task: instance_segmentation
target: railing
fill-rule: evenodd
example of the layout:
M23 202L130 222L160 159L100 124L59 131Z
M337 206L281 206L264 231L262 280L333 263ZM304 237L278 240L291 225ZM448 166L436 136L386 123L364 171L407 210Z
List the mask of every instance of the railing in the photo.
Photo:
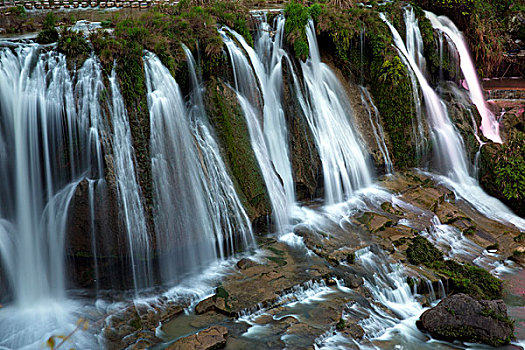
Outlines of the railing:
M525 90L503 90L497 89L499 90L488 90L487 92L489 101L490 100L525 100Z
M178 0L152 0L130 1L91 1L63 0L47 1L49 0L39 1L22 1L0 0L0 10L4 10L11 7L18 6L23 6L27 10L55 10L77 8L83 9L92 8L147 8L153 6L164 4L175 4L179 2Z

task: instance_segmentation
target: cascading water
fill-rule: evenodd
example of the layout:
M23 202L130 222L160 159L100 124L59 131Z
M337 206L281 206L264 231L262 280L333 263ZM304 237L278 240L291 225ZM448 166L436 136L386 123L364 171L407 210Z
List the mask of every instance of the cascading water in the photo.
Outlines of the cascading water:
M149 53L144 57L151 125L151 150L154 187L156 237L161 256L161 274L164 284L180 279L186 274L191 274L235 249L246 248L253 240L247 217L234 190L223 163L217 151L218 147L207 129L200 91L200 86L195 86L190 111L186 107L177 83L155 55ZM190 72L195 75L194 68L190 59Z
M313 21L309 21L306 31L309 45L310 56L306 62L301 62L302 71L305 84L306 98L298 96L315 140L322 164L325 189L325 198L328 205L342 202L351 196L355 190L370 184L372 180L372 173L362 140L356 130L352 127L353 119L353 113L344 88L330 68L325 64L321 62ZM296 93L300 95L300 89L296 86ZM299 80L295 79L296 85Z
M416 148L416 154L421 161L425 158L427 145L425 134L423 115L421 107L422 103L416 77L413 71L409 69L409 74L411 82L413 95L416 120L412 122L412 133L414 137ZM414 11L411 7L404 13L404 17L406 26L406 40L409 52L418 52L415 56L416 62L420 68L426 66L426 61L423 54L423 44L422 37L420 33L417 20ZM421 72L425 72L423 68Z
M17 305L0 310L0 346L18 348L39 346L43 335L61 329L72 330L75 321L69 312L70 302L65 299L65 261L64 257L65 235L69 204L80 180L86 176L98 179L103 172L99 129L102 125L100 110L92 105L98 105L99 89L101 85L99 66L93 58L88 58L76 75L76 86L67 68L66 57L55 52L44 52L39 45L13 44L0 49L0 176L2 180L0 187L1 206L0 211L0 252L2 265Z
M265 133L259 119L259 115L255 106L260 99L255 88L260 85L262 90L267 80L263 66L255 52L249 46L241 35L228 28L224 28L219 31L227 48L232 64L235 82L235 88L239 102L245 116L251 140L252 146L268 190L278 231L283 232L289 220L289 213L292 205L289 201L289 193L287 194L285 187L293 187L293 180L287 152L282 151L288 149L287 142L281 151L281 158L286 153L286 159L282 163L288 163L291 172L285 178L292 181L292 185L284 185L276 171L275 165L272 161ZM273 134L275 143L282 143L282 130L278 130ZM244 53L243 48L247 52L258 74L253 71L252 66ZM233 35L241 45L243 49L227 35L227 32ZM279 126L282 120L275 120L274 128ZM276 97L276 92L270 92L270 96ZM276 99L270 99L270 103L277 103ZM281 110L282 107L274 105L275 109ZM272 90L268 86L267 91ZM278 117L284 117L280 113ZM262 101L265 105L267 100ZM263 100L265 96L263 92Z
M211 130L205 110L202 93L203 88L200 80L197 76L195 62L191 52L188 48L184 47L187 57L192 87L189 115L194 136L196 140L199 152L202 157L201 161L206 175L206 188L208 209L212 218L214 230L217 237L218 250L220 258L225 258L232 255L236 249L244 249L256 246L249 219L236 192L232 181L228 174L220 153L219 148Z
M289 152L287 126L281 99L283 78L282 71L282 61L288 59L287 52L283 49L284 27L285 21L284 16L280 15L275 20L275 32L265 20L260 22L255 41L256 57L250 50L249 46L243 48L247 51L261 87L264 105L263 111L264 115L263 128L271 159L277 172L283 181L288 207L295 205L295 191Z
M16 300L21 305L34 303L43 298L64 296L65 283L64 276L64 239L67 208L80 177L88 171L91 164L92 141L98 141L96 128L89 129L98 116L86 110L95 97L98 75L94 75L93 60L89 59L78 73L78 82L75 91L79 96L80 111L76 111L74 90L64 56L40 51L39 45L21 45L12 50L5 48L0 51L0 72L2 84L0 91L2 150L1 154L2 202L1 213L4 231L0 246L7 250L2 255L3 265L11 279ZM63 130L64 118L67 123L68 131ZM101 159L101 154L92 158ZM83 148L89 154L82 154Z
M388 20L382 12L380 16L390 29L400 57L409 71L413 72L422 90L429 124L436 153L438 170L446 176L439 179L455 190L456 194L467 201L480 212L492 219L512 224L521 229L525 229L525 220L513 214L506 206L496 199L486 194L479 186L476 180L469 175L469 167L463 142L458 132L450 120L445 104L431 87L414 59L417 53L408 51L396 28ZM410 45L410 47L422 49L424 45Z
M361 100L366 109L368 113L369 119L374 135L377 145L380 151L385 163L385 169L387 174L392 174L394 170L393 167L392 161L389 154L388 147L386 146L384 132L382 126L380 122L379 111L373 102L373 100L369 92L366 87L360 86Z
M110 111L113 128L113 141L112 145L114 157L114 164L121 215L127 231L129 255L131 259L131 264L135 291L151 286L152 282L152 272L150 264L150 242L142 197L142 192L138 184L134 166L136 162L134 149L132 145L131 134L127 112L119 88L115 70L113 70L109 80L111 90L112 100Z
M439 17L430 12L425 11L426 16L431 22L434 28L446 34L446 39L453 42L459 54L460 63L460 67L469 89L473 103L475 104L482 119L482 123L481 128L483 135L494 142L503 143L499 134L499 124L495 116L489 109L484 98L481 86L477 74L475 66L471 58L467 44L461 32L449 18L442 16Z
M344 317L360 318L359 324L366 332L362 344L354 343L361 349L383 348L382 343L386 341L387 347L396 348L400 345L393 344L414 345L413 349L431 348L425 343L426 337L415 327L415 321L424 310L416 298L407 282L407 275L402 266L397 264L385 263L383 252L368 247L355 251L356 257L356 263L362 267L365 273L364 286L371 294L377 303L372 303L365 306L354 302L345 312ZM326 346L325 349L333 349L333 346ZM371 348L367 342L374 344ZM336 345L338 339L334 338Z

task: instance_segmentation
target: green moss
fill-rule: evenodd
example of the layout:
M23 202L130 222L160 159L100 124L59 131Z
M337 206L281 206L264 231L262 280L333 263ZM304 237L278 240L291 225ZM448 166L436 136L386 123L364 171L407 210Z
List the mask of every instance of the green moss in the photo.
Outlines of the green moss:
M520 234L518 236L514 237L514 241L520 243L518 242L522 242L525 241L525 232L520 232Z
M424 237L418 236L412 240L406 252L409 262L415 265L423 265L432 269L438 274L448 279L450 291L467 294L480 299L487 299L491 300L501 298L502 294L502 282L484 269L468 264L461 264L453 260L444 260L442 252L435 247Z
M228 161L233 179L250 218L253 220L257 218L271 213L271 207L266 187L258 164L252 149L245 118L238 104L237 98L233 91L224 85L212 79L207 90L206 104L211 121L215 129L225 157Z
M307 56L308 58L309 50L306 34L306 27L310 18L317 19L321 12L321 6L318 4L314 4L309 8L298 2L292 1L286 7L284 12L286 17L285 28L285 32L287 36L287 40L293 45L293 50L297 59L306 60Z
M211 13L217 18L217 22L233 29L243 36L243 37L250 46L253 46L253 38L251 34L251 29L250 22L252 17L248 15L248 9L242 3L236 2L217 1L212 3L211 9Z
M410 263L416 265L424 265L428 266L433 264L436 261L443 261L443 253L432 245L427 239L421 236L416 236L411 242L406 252L407 257Z
M277 249L273 247L267 247L268 251L269 250L273 253L279 256L283 256L284 255L284 251Z
M341 318L336 325L336 329L339 331L344 330L346 327L346 323L344 319L342 318Z
M514 320L513 320L508 317L503 316L501 313L498 313L494 310L490 308L484 308L481 313L482 317L483 316L492 318L501 322L503 322L509 325L514 329Z
M271 257L267 257L267 259L275 263L279 266L281 267L287 265L287 261L284 258L280 257L273 257L269 256Z
M467 236L472 235L476 232L476 228L473 226L469 226L471 227L466 228L462 233Z
M486 337L478 335L475 328L471 326L463 325L465 326L449 326L445 325L439 327L437 333L443 337L448 340L462 340L471 342L484 343L493 346L500 346L505 345L510 343L510 339L503 339L495 337Z
M349 264L353 264L355 261L355 253L351 253L347 254L346 258L346 262Z
M222 298L226 300L229 298L229 294L224 287L220 286L216 288L216 296Z
M138 330L142 328L142 322L140 318L141 317L137 317L135 318L129 322L129 325L135 329Z

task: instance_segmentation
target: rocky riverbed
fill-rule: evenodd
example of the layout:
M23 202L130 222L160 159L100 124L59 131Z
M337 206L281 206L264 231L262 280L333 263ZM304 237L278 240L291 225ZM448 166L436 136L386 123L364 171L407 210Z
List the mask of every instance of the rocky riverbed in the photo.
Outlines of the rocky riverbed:
M411 264L406 252L416 237L424 237L449 257L460 263L473 263L496 274L500 271L513 272L506 275L506 298L510 317L516 320L516 339L523 339L522 314L523 296L520 292L519 268L524 247L519 230L512 226L490 220L481 215L447 188L438 184L430 177L416 171L384 177L378 186L362 191L355 199L337 207L318 210L314 205L298 214L301 218L285 237L270 236L259 237L258 251L246 255L216 280L213 294L196 299L158 300L145 305L130 306L121 314L114 314L106 319L104 333L111 348L141 348L145 345L173 349L209 349L221 347L228 349L306 349L338 342L355 349L361 344L373 343L382 348L396 343L384 335L397 324L407 324L423 348L429 338L415 328L415 322L423 311L443 295L461 291L454 276L441 269ZM452 345L441 344L441 348L456 348ZM470 277L475 289L476 277Z

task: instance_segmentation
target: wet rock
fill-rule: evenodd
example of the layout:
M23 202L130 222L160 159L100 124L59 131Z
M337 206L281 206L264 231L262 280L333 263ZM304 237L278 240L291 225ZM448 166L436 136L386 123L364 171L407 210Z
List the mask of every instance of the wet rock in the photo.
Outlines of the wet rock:
M345 327L341 330L341 334L345 337L358 340L363 338L364 334L364 330L361 326L356 323L345 323Z
M182 313L183 313L184 309L183 307L179 305L174 305L172 302L165 307L160 310L160 322L165 323L165 322Z
M228 331L226 327L220 326L213 326L190 336L179 339L165 349L170 350L207 350L218 349L223 348L226 344L228 335Z
M288 131L288 136L290 148L290 152L294 181L296 188L296 193L298 201L310 200L321 195L320 191L323 184L322 177L321 161L316 147L314 138L298 100L293 83L293 78L286 61L283 57L282 71L283 69L283 105Z
M116 188L111 186L112 182L98 182L89 184L88 180L83 180L78 185L70 203L66 231L66 251L68 266L68 279L75 287L113 289L123 289L133 286L131 268L127 258L127 244L122 244L128 240L120 221ZM93 197L95 198L93 212L94 216L92 219L89 198L89 191L94 191ZM92 232L98 233L94 239ZM98 266L98 276L94 266ZM96 249L96 256L93 250L94 245Z
M236 265L239 269L244 270L246 269L257 265L257 263L250 259L242 258L244 259L239 260Z
M213 311L215 308L215 301L213 297L214 296L207 298L198 303L195 308L195 314L200 315L210 311Z
M506 306L502 300L487 301L483 300L479 301L465 294L458 294L446 298L435 307L423 313L417 323L418 327L423 330L428 331L433 337L450 341L458 340L467 342L484 343L493 346L501 346L509 343L513 335L514 327L512 321L508 318Z
M217 134L220 148L237 191L250 219L256 221L271 214L271 206L268 194L261 171L252 148L246 121L238 102L235 92L225 84L212 78L206 91L205 103L208 114Z

